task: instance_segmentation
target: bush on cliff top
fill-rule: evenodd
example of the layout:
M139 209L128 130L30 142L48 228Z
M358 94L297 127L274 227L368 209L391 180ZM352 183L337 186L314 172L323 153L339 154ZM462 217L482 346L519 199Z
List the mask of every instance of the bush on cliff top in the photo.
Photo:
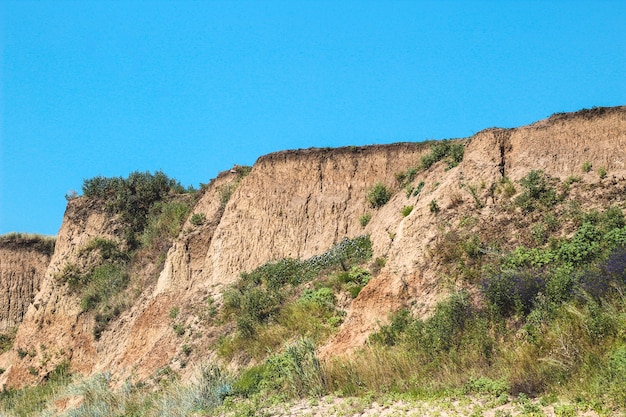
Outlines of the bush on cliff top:
M148 172L135 172L130 174L128 178L116 177L109 178L100 176L85 180L82 187L83 195L89 198L104 200L106 209L110 213L119 215L121 220L127 224L129 228L127 239L132 246L136 246L135 234L142 231L147 224L150 211L154 204L170 194L180 194L186 191L179 182L170 178L160 170L152 174Z

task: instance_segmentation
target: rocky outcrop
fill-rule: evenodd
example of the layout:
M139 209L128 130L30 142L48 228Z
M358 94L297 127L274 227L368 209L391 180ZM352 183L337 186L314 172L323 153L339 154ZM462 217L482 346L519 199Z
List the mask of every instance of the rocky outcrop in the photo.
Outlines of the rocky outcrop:
M591 182L600 180L596 171L585 173L580 169L585 162L606 170L609 180L622 185L626 175L626 106L555 115L545 120L517 129L487 129L459 142L465 144L465 156L461 164L450 169L442 162L416 174L411 186L424 185L420 193L408 193L400 187L395 175L417 165L430 148L428 144L414 143L332 149L312 149L280 152L260 157L249 174L243 178L236 169L221 174L206 187L177 239L172 245L156 279L141 288L132 305L96 341L91 333L94 317L81 311L77 298L54 278L66 264L80 262L80 249L96 235L119 241L122 231L119 224L91 202L79 197L69 203L53 256L41 283L41 288L25 314L16 337L15 350L0 356L0 366L8 370L0 378L0 384L18 385L37 381L28 368L40 369L40 379L62 359L70 360L73 370L87 374L107 369L122 378L146 379L167 365L184 374L190 368L186 362L211 359L219 330L207 316L208 303L218 303L222 288L236 280L240 273L284 257L305 258L321 253L342 239L368 233L373 243L374 258L385 258L385 266L352 303L348 317L336 337L320 350L326 356L342 353L361 345L374 328L398 307L408 306L419 314L426 314L454 283L444 282L430 251L443 230L466 215L491 220L496 199L494 189L504 176L517 181L534 168L563 179L572 175L585 176ZM389 202L379 209L371 208L366 199L367 190L380 181L395 192ZM358 218L368 212L372 220L364 227ZM407 217L401 213L403 206L414 206ZM204 216L204 222L190 222L192 215ZM30 354L21 358L15 353L18 348ZM442 209L433 214L433 204ZM173 318L173 308L181 313Z

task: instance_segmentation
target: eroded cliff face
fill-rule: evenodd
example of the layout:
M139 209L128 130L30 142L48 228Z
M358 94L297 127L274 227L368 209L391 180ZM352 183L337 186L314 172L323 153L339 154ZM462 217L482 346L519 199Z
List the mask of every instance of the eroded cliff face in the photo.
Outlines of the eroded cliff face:
M54 239L35 236L21 235L15 234L4 237L0 240L0 333L8 331L22 322L23 318L39 289L54 249Z
M562 179L572 175L582 175L587 183L600 183L618 199L625 193L626 177L626 106L561 114L518 129L489 129L463 140L466 155L459 165L449 170L444 162L418 173L411 184L425 183L422 192L408 194L397 185L396 174L415 166L429 150L429 145L410 143L379 146L285 151L261 157L244 179L236 171L223 173L210 183L168 253L156 280L142 288L133 305L112 323L97 342L92 335L93 317L81 311L77 298L54 278L66 264L79 262L80 248L96 235L120 240L120 224L82 197L69 203L53 257L41 282L41 288L24 317L12 351L0 356L0 366L8 370L0 378L0 384L19 385L40 379L62 359L69 359L74 370L87 374L107 369L120 378L146 379L167 365L183 374L193 368L189 364L212 359L219 328L208 316L211 303L219 305L222 288L236 280L240 273L284 257L306 258L323 252L342 239L369 233L375 256L387 259L384 267L351 304L348 316L335 337L320 351L325 357L348 352L361 344L395 309L406 305L419 314L427 314L437 301L457 284L446 282L431 252L439 237L449 226L470 215L486 223L498 224L501 218L495 207L500 197L494 191L504 176L517 181L535 168ZM379 181L395 191L390 201L378 210L370 207L366 200L367 190ZM580 169L585 161L606 169L608 177L600 179L596 172L583 173ZM371 213L371 220L364 228L359 222L360 215ZM205 222L195 225L190 222L191 215L204 215ZM402 216L401 209L411 204L414 208L407 217ZM223 198L226 189L234 190L229 200ZM517 239L502 228L504 239ZM431 210L433 200L441 210L436 214ZM593 191L590 187L588 203L593 206ZM17 349L30 353L22 358L17 353ZM31 375L30 368L38 369L38 376ZM172 318L172 308L181 312Z
M33 383L43 378L59 363L64 360L71 361L73 369L79 372L90 372L97 357L95 353L95 345L91 332L93 317L83 314L79 304L79 299L68 290L67 286L58 284L56 277L67 264L81 262L80 249L95 237L107 237L118 240L122 232L115 219L107 216L101 206L93 202L74 200L68 203L63 222L56 241L55 249L41 281L39 290L30 304L19 327L12 350L0 356L0 367L7 369L0 380L0 384L7 383L11 386L19 386L25 383Z

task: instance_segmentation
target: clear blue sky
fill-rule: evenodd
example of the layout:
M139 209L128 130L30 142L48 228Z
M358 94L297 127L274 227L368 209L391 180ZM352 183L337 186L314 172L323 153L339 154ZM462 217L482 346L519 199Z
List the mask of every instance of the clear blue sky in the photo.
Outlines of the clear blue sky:
M133 171L162 170L185 185L199 186L235 164L251 165L261 155L278 150L465 137L490 126L513 127L528 124L556 112L626 104L626 1L260 1L1 1L0 144L0 234L14 231L56 234L61 224L68 190L80 191L83 180L97 175L126 176Z

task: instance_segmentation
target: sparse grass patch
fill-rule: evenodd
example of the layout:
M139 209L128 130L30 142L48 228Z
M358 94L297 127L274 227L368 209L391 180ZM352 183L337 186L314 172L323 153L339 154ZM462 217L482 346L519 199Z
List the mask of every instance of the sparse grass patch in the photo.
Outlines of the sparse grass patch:
M414 205L410 205L408 206L404 206L401 211L401 213L403 217L407 217L412 211L414 207L412 206Z
M27 247L33 248L47 255L52 255L54 251L56 241L56 237L52 236L46 236L37 234L19 233L14 232L9 234L0 235L0 246Z
M359 217L359 224L363 227L364 227L370 222L371 218L372 217L370 213L365 213Z
M153 205L150 210L147 224L139 239L143 248L157 249L169 247L171 240L177 237L190 211L191 199L186 199L186 202L180 199L166 202L158 202Z
M0 333L0 354L10 350L13 346L15 340L15 336L17 332L17 327L14 327L7 330L3 333Z

